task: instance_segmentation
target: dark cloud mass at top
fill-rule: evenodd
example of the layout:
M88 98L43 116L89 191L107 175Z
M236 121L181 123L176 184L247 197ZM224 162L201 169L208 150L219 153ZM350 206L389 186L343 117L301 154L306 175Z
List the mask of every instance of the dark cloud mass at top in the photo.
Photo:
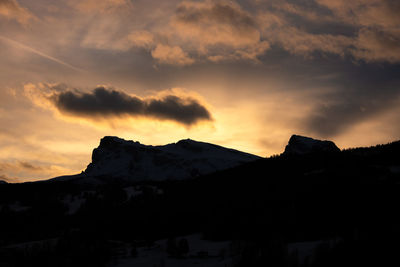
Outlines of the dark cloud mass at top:
M136 96L130 95L118 90L101 87L96 87L93 91L88 93L75 90L68 90L60 92L54 92L49 98L54 105L60 112L85 117L101 117L124 116L139 116L150 117L163 120L171 120L186 125L192 125L203 120L211 120L211 114L206 108L195 99L190 97L184 97L173 95L169 95L159 98L140 98Z

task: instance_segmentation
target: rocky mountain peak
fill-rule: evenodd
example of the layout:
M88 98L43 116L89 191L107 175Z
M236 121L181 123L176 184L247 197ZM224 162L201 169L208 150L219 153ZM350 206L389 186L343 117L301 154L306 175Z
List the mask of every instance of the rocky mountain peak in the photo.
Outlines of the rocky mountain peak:
M135 143L136 144L141 144L138 142L128 141L118 137L114 136L104 136L100 141L99 149L100 148L112 148L110 149L117 147L121 145L131 144Z
M334 142L327 140L319 140L308 137L297 135L292 135L287 145L283 154L288 155L302 155L314 152L337 152L341 150L336 146Z
M113 136L107 136L102 138L98 147L93 150L92 161L85 170L84 175L94 177L117 177L125 179L148 180L186 179L233 167L251 161L259 159L260 157L250 154L208 143L195 141L190 139L181 140L175 143L159 146L144 145L133 141L129 141Z

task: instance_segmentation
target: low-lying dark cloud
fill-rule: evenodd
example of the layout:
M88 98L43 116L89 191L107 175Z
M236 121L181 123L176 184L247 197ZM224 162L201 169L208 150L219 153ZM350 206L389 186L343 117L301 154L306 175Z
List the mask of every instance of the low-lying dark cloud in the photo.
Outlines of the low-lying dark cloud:
M54 92L48 98L55 107L62 113L71 114L77 116L93 118L104 117L138 116L149 117L164 120L171 120L189 126L195 124L200 121L208 121L212 120L212 116L205 106L195 99L191 97L183 97L175 95L167 95L160 98L141 98L136 96L130 95L118 90L102 87L98 87L88 93L75 90L68 90L60 92Z

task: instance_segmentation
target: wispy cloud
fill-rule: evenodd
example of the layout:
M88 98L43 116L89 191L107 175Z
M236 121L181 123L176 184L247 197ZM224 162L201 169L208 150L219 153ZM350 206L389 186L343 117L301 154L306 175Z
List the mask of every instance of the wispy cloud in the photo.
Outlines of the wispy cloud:
M177 46L172 46L160 44L158 44L151 53L152 57L158 61L159 62L163 64L180 65L178 66L190 65L194 63L195 61L194 59L190 57L187 53L183 51L181 47Z
M6 37L0 35L0 40L1 40L13 46L30 52L35 54L52 61L62 65L73 70L80 72L84 71L83 70L54 57L42 52L28 46L16 41Z
M107 13L129 9L133 8L133 5L130 0L104 0L98 1L100 0L69 0L68 2L71 6L77 10L86 14L97 13L97 12L102 13Z
M25 179L18 178L19 175L25 176L29 173L32 177L43 175L42 179L46 177L58 175L61 173L67 172L68 170L60 166L54 165L53 164L49 165L48 163L43 163L39 165L31 163L32 162L14 160L16 161L0 162L0 176L0 180L3 180L7 182L14 183L23 181Z
M31 20L35 18L35 16L29 11L25 8L20 5L16 0L0 0L0 18L2 16L8 19L12 19L17 21L22 24L25 25Z

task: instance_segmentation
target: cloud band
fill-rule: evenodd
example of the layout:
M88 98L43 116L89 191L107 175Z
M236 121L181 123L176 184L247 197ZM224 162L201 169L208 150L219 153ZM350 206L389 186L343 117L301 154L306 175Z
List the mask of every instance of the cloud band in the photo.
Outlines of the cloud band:
M66 88L60 88L60 86L48 86L49 93L42 95L41 100L36 97L35 102L46 100L57 110L61 113L72 116L90 118L106 118L130 116L135 117L139 116L162 120L170 120L188 126L194 125L200 121L211 121L212 117L208 109L195 98L187 96L180 96L172 94L168 94L158 98L155 97L141 98L137 96L128 94L122 91L100 86L94 89L90 92L83 92L79 90ZM34 93L32 91L41 89L31 86L26 87L31 97Z

